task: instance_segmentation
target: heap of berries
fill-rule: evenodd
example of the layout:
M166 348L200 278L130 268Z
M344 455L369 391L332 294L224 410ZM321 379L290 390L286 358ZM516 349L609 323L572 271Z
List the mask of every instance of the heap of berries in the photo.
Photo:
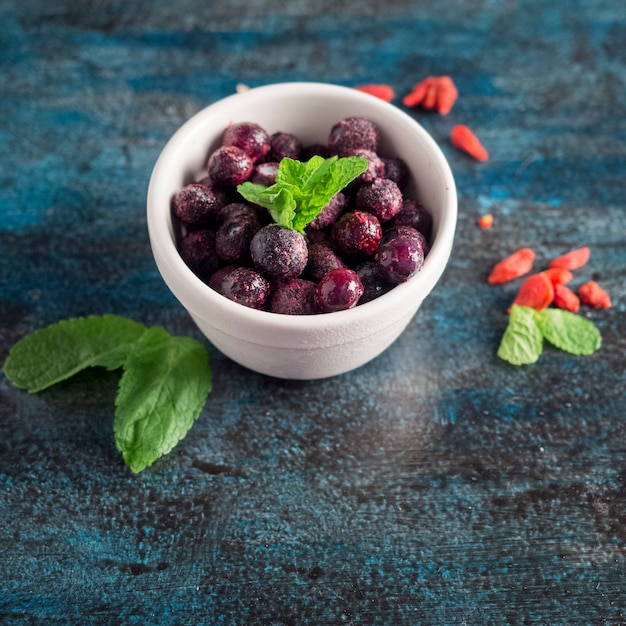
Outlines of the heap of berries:
M197 276L222 295L245 306L285 314L313 314L348 309L376 298L420 271L428 251L432 228L432 216L422 204L403 195L409 178L407 164L399 157L379 155L379 131L371 121L361 117L347 117L331 127L326 145L304 146L296 136L286 132L270 134L257 124L248 122L229 125L224 132L221 144L207 159L207 176L184 187L172 198L172 210L181 234L177 244L181 257ZM367 160L368 168L332 199L305 229L306 235L274 223L267 209L246 201L237 191L237 186L246 181L269 186L275 182L279 163L285 157L305 161L314 156L360 156Z

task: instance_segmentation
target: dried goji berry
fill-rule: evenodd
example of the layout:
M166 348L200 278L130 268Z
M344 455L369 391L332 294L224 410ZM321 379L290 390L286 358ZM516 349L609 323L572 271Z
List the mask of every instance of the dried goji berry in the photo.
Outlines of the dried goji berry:
M559 284L564 285L568 283L572 280L573 276L572 272L566 269L559 267L555 267L544 270L543 272L551 281L555 285Z
M440 114L444 115L450 112L458 96L458 91L452 80L449 76L429 76L416 85L403 99L403 104L408 107L419 106L425 109L436 109Z
M395 93L393 89L390 85L384 84L366 84L355 87L356 90L364 92L379 98L387 102L391 102L395 98Z
M488 229L492 227L493 223L493 216L490 212L489 214L485 214L480 217L477 222L479 227L483 229Z
M590 280L579 287L578 294L581 303L598 309L611 307L611 300L608 294L596 281Z
M460 124L453 127L450 136L452 145L466 152L474 158L480 161L486 161L489 157L487 150L482 145L476 135L470 130L468 126Z
M554 268L560 268L570 270L578 269L586 264L590 256L590 248L585 246L571 251L565 254L550 260L549 267Z
M531 270L535 257L535 253L529 248L521 248L506 258L495 265L488 278L489 284L498 284L507 282L525 274Z
M514 300L513 304L530 307L539 310L543 310L552 303L554 296L554 288L550 279L541 272L529 275L521 286Z
M580 305L580 298L568 287L562 283L553 283L554 291L553 303L556 307L570 311L575 313L579 311Z

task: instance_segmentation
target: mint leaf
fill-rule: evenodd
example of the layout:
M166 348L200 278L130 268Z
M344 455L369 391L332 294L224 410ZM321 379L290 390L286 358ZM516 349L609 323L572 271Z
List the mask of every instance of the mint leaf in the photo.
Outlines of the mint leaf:
M514 365L530 364L536 362L542 353L542 334L535 319L535 310L529 307L513 305L511 311L508 324L497 352L498 357Z
M280 161L275 184L267 187L246 182L237 187L238 191L246 200L267 208L275 222L284 227L295 229L304 235L304 229L323 209L333 196L344 188L361 173L367 169L367 160L361 157L349 157L339 158L335 156L328 159L319 156L315 156L305 163L285 157Z
M212 379L205 349L201 344L190 338L172 336L160 327L151 327L141 336L126 359L117 397L114 430L116 445L130 469L136 473L151 465L157 458L168 453L186 434L198 417L212 388Z
M537 323L545 339L558 348L574 355L588 355L600 348L602 339L599 331L591 321L569 311L553 308L548 308L536 313Z
M4 371L7 377L16 387L24 389L32 393L37 392L68 378L88 367L101 366L111 370L122 366L129 350L146 329L143 325L127 318L114 315L104 315L67 319L30 333L12 347L4 365Z

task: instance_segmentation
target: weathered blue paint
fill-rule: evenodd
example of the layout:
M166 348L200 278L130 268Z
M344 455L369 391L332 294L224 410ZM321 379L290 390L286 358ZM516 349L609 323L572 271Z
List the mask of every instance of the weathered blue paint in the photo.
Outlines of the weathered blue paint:
M448 116L410 110L440 144L452 164L460 197L459 227L449 269L404 334L385 354L355 372L320 382L280 381L245 371L208 345L216 387L193 430L174 452L138 476L130 475L115 449L111 428L118 373L89 371L38 395L27 395L0 379L0 614L2 624L408 624L626 624L626 381L625 377L626 159L626 10L621 0L551 2L475 0L304 3L196 3L3 1L0 12L0 359L24 333L69 316L113 312L202 339L162 281L151 257L144 217L145 194L152 166L169 135L198 109L234 92L238 82L252 86L286 80L318 80L352 86L367 82L390 82L399 98L427 74L451 74L461 98ZM588 313L604 334L604 347L591 357L577 358L548 348L535 367L510 368L495 356L516 284L490 288L485 279L493 263L523 244L536 249L538 266L581 243L592 247L591 261L576 277L599 279L613 297L613 309ZM478 164L448 144L449 130L456 122L470 124L490 150L491 160ZM496 217L491 231L478 230L475 219L488 210Z

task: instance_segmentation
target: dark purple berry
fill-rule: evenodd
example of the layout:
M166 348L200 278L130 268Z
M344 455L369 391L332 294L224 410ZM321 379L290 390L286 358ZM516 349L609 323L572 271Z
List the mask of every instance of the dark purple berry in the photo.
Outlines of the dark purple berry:
M178 245L178 250L181 257L194 273L204 280L207 280L210 275L222 265L222 263L216 252L215 243L216 236L214 231L206 229L191 231L182 237Z
M309 223L308 228L315 230L323 229L334 223L344 210L346 202L346 196L341 192L336 193L318 215Z
M322 242L309 245L308 256L308 261L305 272L314 282L319 282L324 275L332 269L346 267L345 263L341 260L333 250L328 242Z
M411 226L423 234L429 242L431 238L433 222L432 217L428 210L420 203L412 199L405 199L401 209L391 221L390 225L395 226L404 225Z
M368 212L376 216L381 223L390 219L396 215L402 207L403 201L403 197L401 192L396 183L389 179L381 178L376 178L371 184L365 185L359 189L356 195L356 210Z
M295 315L305 315L317 313L319 312L316 302L315 296L317 284L311 281L299 278L295 278L282 285L274 291L270 301L270 311L276 313Z
M250 182L268 187L275 184L277 171L280 163L272 161L268 161L256 165L250 178Z
M359 301L359 305L366 303L377 298L390 290L394 285L384 279L376 262L372 261L368 261L358 266L355 270L361 281L364 289L364 292Z
M324 158L329 158L337 155L337 151L327 145L321 144L314 144L307 146L303 149L301 157L299 160L303 161L307 161L314 156L320 156Z
M398 157L382 158L384 166L384 178L393 180L402 191L408 183L410 175L408 167L405 161Z
M377 127L370 120L360 117L353 116L344 119L338 122L332 127L328 140L328 145L336 150L340 153L344 153L351 150L363 149L375 152L377 151L379 135Z
M298 277L306 267L308 256L307 245L303 235L292 229L285 228L276 224L269 224L258 231L253 238L250 246L252 259L256 268L267 276L281 279L294 278Z
M382 235L382 231L379 220L373 214L357 211L344 214L334 225L332 231L332 243L339 256L352 257L372 256L378 248Z
M236 186L248 180L253 170L253 161L246 152L235 146L222 146L213 152L209 157L207 166L208 174L212 182L217 185L225 185Z
M330 312L344 310L355 307L363 293L363 286L359 277L354 270L347 268L338 268L329 271L322 279L319 283L316 290L316 301L319 308L325 312Z
M376 255L375 259L381 274L384 279L391 283L401 283L407 280L421 269L424 261L424 251L418 239L405 235L399 235L388 240L380 246Z
M220 224L235 217L245 216L246 217L257 221L261 224L265 215L265 209L256 205L250 204L246 202L233 202L224 206L220 211L218 220Z
M296 160L300 160L303 150L303 145L296 135L284 132L276 132L270 136L270 149L266 159L279 162L286 157Z
M262 127L254 123L245 122L229 125L225 131L222 138L222 146L235 146L241 149L251 158L253 162L257 162L267 154L270 148L270 136Z
M217 216L222 206L223 194L210 186L197 183L193 183L185 187L176 193L172 201L172 208L175 216L184 223L195 226L207 226L213 224L217 220Z
M350 189L357 189L364 184L369 183L378 178L383 178L385 171L384 164L381 158L373 151L362 149L347 151L345 156L358 156L366 159L368 165L366 170L360 174L357 178L352 181L348 187Z
M421 245L424 252L424 256L425 258L429 251L429 245L424 235L416 229L410 226L400 225L398 226L393 226L385 231L381 240L380 245L393 238L399 236L405 236L416 239L419 245Z
M253 269L243 267L227 266L216 271L210 278L209 286L220 294L237 303L256 309L262 309L271 292L270 284L267 279Z
M215 241L216 252L225 264L244 265L250 264L251 260L250 251L250 244L254 235L261 227L257 220L243 215L228 218L217 230Z

